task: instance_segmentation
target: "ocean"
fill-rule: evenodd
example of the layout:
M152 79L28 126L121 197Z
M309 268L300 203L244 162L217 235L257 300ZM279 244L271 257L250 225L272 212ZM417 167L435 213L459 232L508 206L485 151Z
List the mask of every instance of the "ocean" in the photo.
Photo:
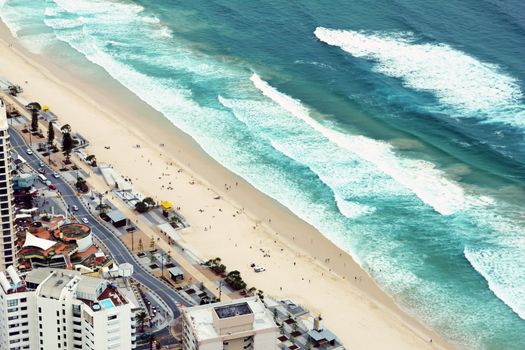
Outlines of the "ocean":
M102 69L192 137L211 157L290 209L352 255L404 309L460 347L472 349L525 349L525 96L525 2L518 0L457 0L439 1L411 0L251 1L229 0L0 0L0 17L30 51L62 60L72 70Z

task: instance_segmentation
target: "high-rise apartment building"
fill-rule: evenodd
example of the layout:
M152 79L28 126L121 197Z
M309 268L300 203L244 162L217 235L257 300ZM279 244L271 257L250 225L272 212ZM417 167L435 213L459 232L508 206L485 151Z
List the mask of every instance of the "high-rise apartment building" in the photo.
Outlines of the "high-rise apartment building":
M0 238L0 271L5 271L8 266L15 265L16 261L15 256L14 235L15 233L13 225L14 207L14 202L13 190L10 176L11 166L10 144L8 130L8 126L5 103L0 99Z
M279 330L274 321L271 313L262 302L255 297L251 297L238 300L190 307L183 310L183 337L182 342L183 350L272 350L277 348L277 338L279 334Z
M127 350L135 348L135 329L134 306L113 286L107 280L80 275L77 271L46 268L35 269L23 276L19 276L13 266L9 267L6 273L0 272L0 350L34 350L63 349L72 350L76 349L93 350Z

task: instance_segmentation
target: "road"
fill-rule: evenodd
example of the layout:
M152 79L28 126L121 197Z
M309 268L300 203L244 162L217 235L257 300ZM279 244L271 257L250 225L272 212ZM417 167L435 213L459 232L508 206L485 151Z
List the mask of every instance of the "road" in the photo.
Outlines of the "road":
M179 304L186 306L192 306L174 290L155 277L134 259L130 252L124 245L120 239L98 221L87 209L76 194L76 191L61 177L57 179L50 176L50 179L55 185L67 204L71 207L75 204L80 209L76 212L76 216L80 218L84 217L88 218L90 227L97 239L103 242L110 252L113 259L117 264L126 263L132 264L134 268L133 278L138 282L147 287L154 292L165 302L176 318L180 315ZM36 152L32 155L27 155L26 151L28 147L23 138L11 127L9 131L11 147L25 159L33 170L40 168L39 164L42 160L36 156ZM45 164L46 173L51 174L54 171Z

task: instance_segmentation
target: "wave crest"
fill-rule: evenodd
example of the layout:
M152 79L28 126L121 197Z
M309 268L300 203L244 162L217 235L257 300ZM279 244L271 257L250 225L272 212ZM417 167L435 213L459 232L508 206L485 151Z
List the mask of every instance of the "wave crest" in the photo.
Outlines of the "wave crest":
M482 62L465 53L445 44L419 43L411 33L370 33L348 30L336 30L319 27L313 32L319 40L329 45L336 46L356 57L374 61L376 71L388 76L401 79L405 86L434 94L440 102L466 114L470 117L482 118L488 121L504 122L509 124L525 126L525 121L517 115L525 110L521 102L524 97L517 80L502 71L498 65Z

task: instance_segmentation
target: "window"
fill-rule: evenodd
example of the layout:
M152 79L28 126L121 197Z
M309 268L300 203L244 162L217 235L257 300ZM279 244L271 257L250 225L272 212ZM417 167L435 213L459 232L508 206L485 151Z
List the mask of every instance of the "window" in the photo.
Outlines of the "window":
M7 305L8 309L9 307L13 307L18 305L18 300L16 299L11 299L7 301Z
M111 315L113 316L108 316L108 321L113 320L117 318L117 315Z

